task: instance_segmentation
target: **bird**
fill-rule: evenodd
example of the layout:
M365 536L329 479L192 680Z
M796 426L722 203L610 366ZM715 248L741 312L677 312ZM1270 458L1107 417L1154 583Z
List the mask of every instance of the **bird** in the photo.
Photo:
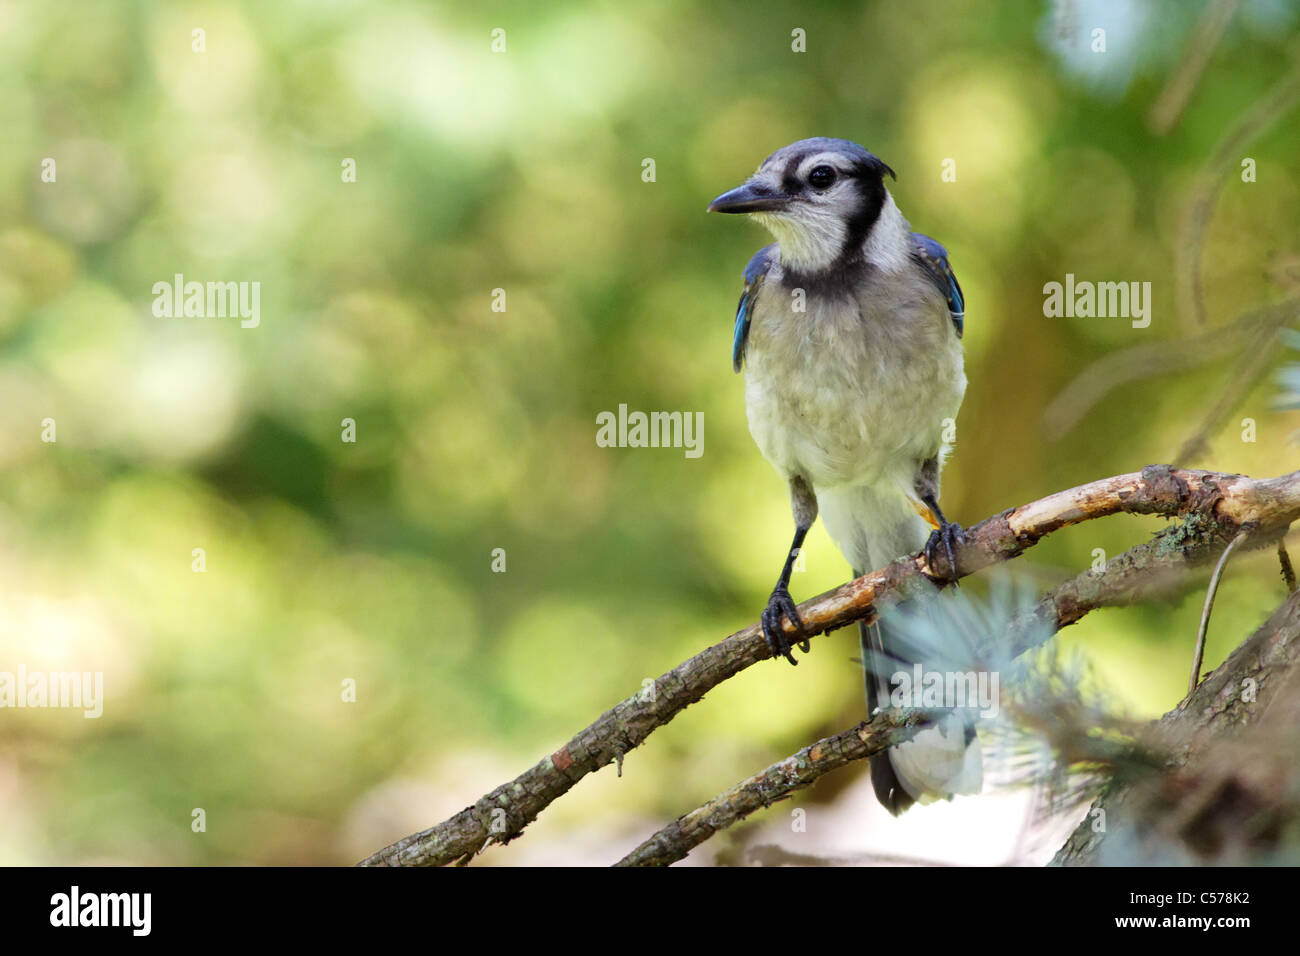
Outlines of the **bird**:
M707 211L749 215L777 240L756 252L745 268L732 342L732 368L743 375L748 428L761 453L788 484L795 528L793 541L760 622L772 655L796 664L782 618L803 629L789 587L792 569L808 532L818 516L857 576L923 549L932 573L941 547L947 560L946 577L933 574L937 586L957 579L953 550L964 532L939 509L940 474L952 443L944 438L956 418L966 389L962 344L966 302L942 244L912 230L884 181L898 176L880 158L850 140L818 137L801 140L773 152L743 184L714 198ZM882 805L896 816L913 805L981 790L983 761L972 720L952 710L905 742L869 760L873 789ZM883 614L870 624L859 622L868 714L890 703L889 663L912 665L916 650Z

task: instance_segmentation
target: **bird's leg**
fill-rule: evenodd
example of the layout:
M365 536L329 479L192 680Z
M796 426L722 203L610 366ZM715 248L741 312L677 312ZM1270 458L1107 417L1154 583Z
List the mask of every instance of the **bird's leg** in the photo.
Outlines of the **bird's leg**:
M934 556L939 543L943 545L948 568L947 582L956 585L959 576L953 548L956 543L964 540L964 529L958 524L947 520L940 508L935 494L929 493L922 496L922 501L931 511L939 523L938 528L932 532L923 550L929 567L933 571L935 564Z
M793 541L780 577L761 616L763 630L773 656L783 656L793 665L798 664L791 653L791 645L785 635L782 620L784 615L798 628L802 629L802 622L798 615L795 604L787 588L794 563L809 527L797 527ZM806 640L801 646L806 652L808 648Z
M817 511L816 499L809 485L800 476L791 480L791 497L796 526L795 534L779 579L761 616L762 625L765 637L774 657L783 656L793 665L798 665L792 654L791 644L785 636L782 618L788 618L797 629L802 629L803 625L788 589L789 582L793 567L807 533L816 517ZM806 654L809 649L809 643L805 639L799 645Z

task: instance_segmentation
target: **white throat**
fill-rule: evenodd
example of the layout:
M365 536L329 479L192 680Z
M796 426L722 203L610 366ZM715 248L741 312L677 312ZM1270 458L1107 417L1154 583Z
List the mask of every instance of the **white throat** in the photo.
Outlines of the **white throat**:
M756 212L753 217L778 239L781 265L796 272L816 274L832 266L839 258L847 237L847 228L842 218L828 207L803 206L793 215ZM886 197L878 218L869 231L862 247L864 260L885 272L898 272L906 267L910 253L910 227L887 190Z
M839 256L846 239L846 228L842 219L829 208L805 207L795 217L783 214L759 213L753 215L779 242L780 260L784 267L802 273L817 273L829 267Z

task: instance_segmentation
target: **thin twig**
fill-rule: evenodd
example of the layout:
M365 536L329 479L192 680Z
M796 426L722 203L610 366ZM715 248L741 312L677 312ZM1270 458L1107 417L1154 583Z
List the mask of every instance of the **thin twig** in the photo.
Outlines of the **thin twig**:
M1200 266L1205 234L1217 198L1230 172L1240 162L1244 149L1290 111L1300 99L1300 65L1284 76L1224 138L1198 174L1182 211L1178 232L1179 240L1174 246L1175 292L1178 312L1185 324L1205 325L1206 311L1200 279Z
M1283 330L1300 311L1300 302L1291 301L1274 312L1270 320L1259 329L1257 337L1249 342L1236 369L1224 389L1197 430L1184 441L1173 462L1177 466L1185 466L1204 451L1210 437L1268 370L1277 357L1274 347Z
M1208 586L1195 644L1193 664L1189 680L1188 694L1194 692L1200 681L1200 674L1208 625L1219 583L1228 559L1237 546L1246 540L1249 535L1243 530L1228 545L1216 564Z
M1054 441L1075 427L1088 412L1115 389L1133 383L1198 367L1221 359L1238 355L1258 331L1292 315L1297 303L1292 301L1249 309L1232 322L1198 334L1131 347L1110 353L1088 365L1057 393L1042 414L1043 427L1048 438Z
M1181 62L1158 97L1148 114L1147 122L1150 129L1158 135L1166 135L1178 122L1210 59L1238 5L1240 0L1214 0L1204 13L1189 42Z

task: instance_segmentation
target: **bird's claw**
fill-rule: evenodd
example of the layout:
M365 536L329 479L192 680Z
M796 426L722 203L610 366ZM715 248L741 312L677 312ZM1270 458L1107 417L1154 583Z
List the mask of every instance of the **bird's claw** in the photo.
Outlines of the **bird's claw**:
M772 592L768 603L761 616L762 627L768 646L774 657L783 656L793 665L798 665L792 653L792 646L785 634L782 621L783 617L788 618L798 629L802 629L803 625L794 602L786 587L780 585ZM810 649L807 639L798 643L800 647L805 653Z
M932 576L943 583L951 583L956 587L959 577L954 551L954 545L965 540L965 530L957 523L944 521L930 536L925 545L924 554ZM935 554L940 544L942 544L947 564L947 574L942 576L935 574Z

